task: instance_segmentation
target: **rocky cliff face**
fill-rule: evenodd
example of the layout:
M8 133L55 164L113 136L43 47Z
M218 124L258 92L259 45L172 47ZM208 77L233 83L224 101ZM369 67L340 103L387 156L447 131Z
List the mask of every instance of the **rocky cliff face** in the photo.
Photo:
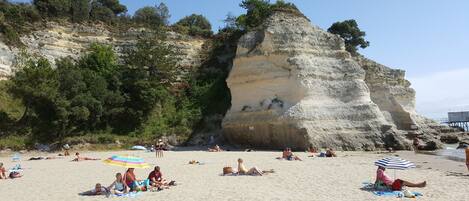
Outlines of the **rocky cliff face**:
M69 56L73 58L77 58L89 47L91 43L96 43L112 45L118 53L126 46L133 45L140 34L149 32L144 29L130 29L122 33L114 33L108 30L105 26L97 25L76 24L64 23L48 22L44 28L21 37L21 41L24 43L26 52L30 54L43 56L52 62L56 59ZM205 40L182 35L170 31L169 35L170 43L176 47L180 54L179 66L183 69L185 69L200 65L201 59L201 54ZM19 54L21 50L17 48L7 47L4 43L0 41L0 79L4 78L12 73L14 60Z
M428 128L422 120L415 112L415 92L405 78L405 71L391 69L363 57L353 57L345 50L343 41L339 36L328 33L311 24L307 18L298 13L275 12L258 30L247 33L240 39L233 67L227 80L232 96L232 106L223 120L223 131L226 138L233 143L256 147L275 148L292 147L298 149L303 149L311 145L318 148L329 147L345 150L370 150L389 147L401 149L409 147L409 141L405 139L408 132L418 133L421 127Z

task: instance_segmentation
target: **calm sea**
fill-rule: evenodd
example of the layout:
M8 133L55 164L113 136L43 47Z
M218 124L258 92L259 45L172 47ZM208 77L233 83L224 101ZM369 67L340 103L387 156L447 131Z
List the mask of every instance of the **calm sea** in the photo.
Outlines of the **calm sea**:
M466 158L464 149L457 149L455 148L459 145L455 144L447 144L445 149L444 149L437 151L437 155L440 155L448 158L452 160L463 161L465 161Z

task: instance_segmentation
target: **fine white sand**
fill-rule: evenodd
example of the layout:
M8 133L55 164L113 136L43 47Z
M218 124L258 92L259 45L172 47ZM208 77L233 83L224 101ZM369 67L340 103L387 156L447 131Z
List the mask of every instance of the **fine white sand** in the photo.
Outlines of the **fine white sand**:
M21 163L24 169L24 177L19 179L0 180L0 200L17 201L33 201L52 200L62 201L85 200L166 200L170 201L187 200L341 200L395 200L399 198L387 197L378 197L369 192L361 190L362 182L374 182L376 168L372 162L387 155L382 154L355 152L339 152L337 158L309 158L306 153L296 153L305 161L285 161L274 159L282 153L276 152L231 152L213 153L198 151L165 152L164 158L155 159L154 154L141 151L121 151L117 152L81 152L82 156L95 157L103 159L115 154L129 154L142 157L151 165L160 165L165 178L171 180L176 180L179 185L160 192L148 192L140 194L137 198L107 198L103 196L91 197L78 196L78 193L92 189L95 183L101 183L107 186L113 181L116 172L124 172L124 168L106 165L101 161L70 162L71 157L53 160L25 161L29 156L36 156L40 154L31 154L23 155ZM401 157L416 162L418 168L396 172L398 178L414 181L426 180L429 185L425 188L412 188L411 190L423 193L417 200L437 200L446 201L469 200L469 178L464 163L441 159L435 156L417 155L411 152L397 152ZM247 167L257 166L262 169L274 169L276 173L265 176L256 177L250 176L220 176L223 167L229 165L236 168L236 161L239 157L243 158ZM151 169L137 169L136 174L139 179L146 178ZM10 157L1 157L0 162L4 162L7 168L14 166ZM197 160L205 163L205 165L189 165L188 160ZM389 176L394 177L394 170L387 170Z

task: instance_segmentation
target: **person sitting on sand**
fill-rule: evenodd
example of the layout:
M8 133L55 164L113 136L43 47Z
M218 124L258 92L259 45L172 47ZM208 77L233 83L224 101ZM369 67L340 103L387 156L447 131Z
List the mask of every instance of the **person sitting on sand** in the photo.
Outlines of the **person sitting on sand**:
M150 181L150 185L154 187L158 187L159 188L166 184L166 182L162 177L162 173L159 166L155 166L154 170L149 174L148 178Z
M6 169L4 168L3 163L0 162L0 179L7 179L6 173Z
M108 190L99 183L98 182L95 186L95 188L91 190L81 193L78 195L85 196L93 196L102 195L106 195L108 194Z
M76 151L75 157L76 158L71 161L79 162L77 161L92 160L101 160L98 158L93 158L85 157L81 157L79 153L77 152Z
M121 195L127 193L127 186L123 183L125 183L121 173L117 173L116 176L116 180L106 189L109 189L113 194L117 195Z
M136 179L135 173L134 172L134 168L129 168L124 175L124 182L126 186L131 191L147 191L146 186L142 185L142 181Z
M337 155L336 154L332 148L330 148L326 150L326 152L325 156L328 157L337 157Z
M217 145L216 144L213 148L209 148L208 151L211 152L221 152L225 150L222 149Z
M263 171L259 169L256 167L252 167L252 168L248 170L244 165L243 163L243 159L239 158L238 161L238 172L236 172L240 175L245 175L258 176L262 176L263 174L272 173L273 173L273 170L267 171Z
M403 186L412 187L425 187L426 185L426 181L419 183L413 183L403 180L399 179L393 180L384 173L385 169L384 167L378 167L377 172L377 174L375 184L381 183L392 189L394 191L401 191Z

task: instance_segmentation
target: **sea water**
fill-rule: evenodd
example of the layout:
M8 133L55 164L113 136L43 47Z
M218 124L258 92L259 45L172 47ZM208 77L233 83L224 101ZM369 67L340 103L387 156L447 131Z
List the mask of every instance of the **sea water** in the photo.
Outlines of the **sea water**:
M438 151L437 154L438 155L446 157L452 160L461 161L465 161L466 158L464 149L456 149L457 145L456 143L455 145L449 144L449 145L447 144L444 149Z

